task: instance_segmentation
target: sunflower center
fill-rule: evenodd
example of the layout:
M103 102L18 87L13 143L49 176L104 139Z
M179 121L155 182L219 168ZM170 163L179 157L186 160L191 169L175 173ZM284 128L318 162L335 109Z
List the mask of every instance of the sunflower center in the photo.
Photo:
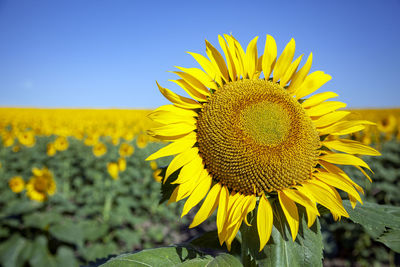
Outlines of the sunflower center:
M240 122L242 129L258 143L268 145L277 145L282 142L289 132L290 126L290 120L288 112L278 104L268 101L263 101L249 106L242 110L240 118Z
M231 190L247 194L266 192L283 189L292 186L310 178L313 169L317 163L318 159L320 143L318 134L311 121L299 103L292 98L282 87L269 81L261 80L243 80L229 83L216 91L200 112L197 123L197 138L200 154L207 169L215 180L225 185Z

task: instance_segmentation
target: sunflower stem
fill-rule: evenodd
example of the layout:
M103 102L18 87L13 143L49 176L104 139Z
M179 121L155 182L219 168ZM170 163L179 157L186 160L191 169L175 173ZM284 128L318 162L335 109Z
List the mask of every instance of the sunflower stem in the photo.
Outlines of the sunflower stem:
M242 263L244 267L249 267L253 266L251 258L249 251L249 243L247 242L251 242L252 238L250 231L250 227L248 226L244 223L243 222L240 228L241 240L241 257ZM251 216L251 214L248 214L248 216Z

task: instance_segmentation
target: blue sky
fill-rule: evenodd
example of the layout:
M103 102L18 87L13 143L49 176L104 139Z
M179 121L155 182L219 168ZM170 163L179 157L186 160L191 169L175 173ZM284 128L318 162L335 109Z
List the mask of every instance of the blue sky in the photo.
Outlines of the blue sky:
M399 44L400 40L400 0L370 1L251 1L156 1L47 0L0 0L0 106L127 108L152 108L168 103L157 90L155 80L165 87L181 92L177 86L167 80L177 78L169 71L174 70L174 66L195 67L199 66L186 51L205 53L205 38L217 47L217 34L232 33L245 47L254 36L261 36L258 42L259 52L263 49L266 33L276 38L279 54L292 36L296 41L296 55L313 53L314 57L312 70L323 70L334 78L323 87L321 91L333 90L339 94L339 100L346 102L349 107L391 107L400 106L400 64Z

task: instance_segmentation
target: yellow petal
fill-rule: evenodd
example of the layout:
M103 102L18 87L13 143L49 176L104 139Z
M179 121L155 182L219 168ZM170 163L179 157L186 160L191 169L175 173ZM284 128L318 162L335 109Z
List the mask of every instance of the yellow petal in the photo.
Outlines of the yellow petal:
M277 48L276 43L273 37L269 35L267 35L266 40L263 57L262 58L262 70L264 74L265 79L268 80L269 77L272 72L274 65L276 61L277 53Z
M355 167L360 170L368 180L372 183L372 180L368 175L361 167L357 166ZM370 170L371 172L373 171L371 170Z
M322 92L324 93L319 93L314 95L307 99L302 103L302 107L305 108L309 108L319 104L328 99L333 98L338 96L336 93L332 92Z
M157 110L147 115L149 116L147 117L158 123L163 124L184 123L195 124L197 120L196 120L194 116L197 116L197 113L192 110L186 110L191 112L190 115L182 112L168 111L161 110ZM185 110L181 108L180 108L170 105L171 106L181 110Z
M364 124L365 125L371 125L375 124L368 121L362 120L354 120L352 121L339 121L339 122L327 127L318 129L320 135L330 134L333 135L344 135L359 131L365 128Z
M206 171L205 170L201 172L197 172L193 177L192 175L192 179L187 180L186 182L179 185L178 188L179 188L177 193L176 200L176 201L180 201L180 200L185 198L192 194L192 193L205 178L205 177L207 177L202 174Z
M361 166L371 170L367 163L366 163L361 159L355 156L347 154L331 153L333 154L329 154L320 156L320 159L334 164L344 165L348 165Z
M340 214L343 216L348 217L347 211L344 208L342 204L342 200L335 195L334 189L327 185L323 183L313 180L311 180L307 183L303 183L301 189L298 190L302 190L308 195L312 195L317 202L335 213Z
M198 155L194 156L192 160L185 164L180 171L178 177L175 181L172 182L172 184L180 184L185 183L190 180L197 176L197 178L199 174L203 169L204 171L204 166L202 162L202 158Z
M208 75L209 77L219 84L222 84L222 79L220 73L213 64L212 62L207 59L207 58L200 54L190 52L186 52L188 53L193 56L193 57L199 64Z
M365 145L357 141L350 140L344 139L337 139L339 140L326 141L322 141L323 145L331 149L351 154L358 154L376 156L382 155L378 151L371 147Z
M303 82L308 73L309 73L312 63L313 54L311 52L305 64L299 71L294 74L291 82L288 88L288 92L291 94L295 94L295 93L299 88Z
M239 223L234 226L236 227L232 227L230 230L229 235L228 233L226 240L226 244L229 252L231 249L231 244L234 239L235 238L238 231L241 225L241 223ZM243 218L240 219L243 220Z
M227 228L230 228L237 224L242 216L244 207L251 199L241 194L239 194L239 198L238 199L234 204L232 210L229 215L230 215L228 219L229 222Z
M281 78L280 81L280 86L284 87L289 82L292 77L294 73L297 69L303 56L302 54L301 56L297 58L294 62L292 62L287 70Z
M246 50L246 68L248 72L248 75L249 79L253 79L256 72L258 59L257 48L257 44L258 36L256 36L249 44Z
M184 122L180 122L182 123L174 123L154 128L151 129L147 131L148 134L156 138L166 140L173 140L178 138L174 138L178 136L183 136L188 134L194 130L195 130L197 125Z
M184 80L183 79L180 79L176 80L168 80L175 83L187 92L189 95L191 97L197 101L201 102L205 102L207 99L207 97L199 92L199 91Z
M241 76L244 76L243 71L243 62L242 58L237 50L235 43L235 39L232 36L224 34L224 36L228 44L228 50L230 54L232 57L233 63L235 67L236 73L236 79L240 79Z
M294 57L295 49L295 40L292 38L288 44L286 46L279 58L278 58L274 68L273 79L274 82L277 82L285 73L289 67Z
M201 108L203 106L202 105L195 101L195 100L178 95L169 90L169 89L161 87L158 83L159 82L156 82L158 87L160 91L166 98L177 106L182 108L193 109Z
M223 79L227 82L229 81L229 76L228 72L227 67L223 58L216 48L213 46L206 40L206 52L211 61L220 73L221 74Z
M175 71L171 71L171 72L176 74L185 81L189 84L195 89L197 90L197 92L205 96L209 96L209 92L207 88L204 84L194 77L188 73L184 72ZM189 69L183 69L185 68L176 67L184 70L188 70L188 72L190 72Z
M338 176L332 173L324 172L317 172L319 173L314 173L313 176L325 183L342 190L353 196L355 198L361 203L362 203L362 201L359 195L352 185L345 180L340 178L342 176Z
M244 210L243 212L244 216L244 220L247 225L250 226L251 226L247 220L247 214L255 209L256 202L257 200L255 195L249 195L250 199L250 201L244 206Z
M200 82L207 88L218 89L218 87L213 78L199 68L191 68L175 67L186 73L190 75ZM204 95L209 96L210 94L209 90L208 89L204 90L204 87L200 86L201 90L200 92ZM193 84L188 81L190 84Z
M193 145L197 142L196 135L195 133L191 133L186 136L162 148L148 157L147 159L146 157L146 161L149 161L157 159L163 157L174 155L181 153L193 147Z
M364 190L358 185L353 181L350 178L345 172L335 165L331 163L321 160L319 160L319 164L326 170L329 172L339 175L345 180L349 183L356 188L356 190L364 194Z
M311 210L310 209L306 209L307 219L307 226L310 228L314 223L316 219L317 216L318 215Z
M311 200L303 194L301 194L298 190L288 189L284 189L281 191L283 191L285 195L294 201L298 203L307 209L309 209L311 210L318 215L319 215L318 209L316 207L316 203Z
M240 43L232 36L230 36L232 40L234 47L236 55L237 60L241 69L240 72L243 78L247 77L246 62L246 56L244 51Z
M353 197L349 194L348 195L352 208L354 209L356 205L357 201L357 199Z
M315 71L307 76L304 80L303 82L295 92L296 96L297 97L294 98L299 99L311 94L317 90L323 85L330 80L331 80L331 76L321 71Z
M216 183L211 189L209 192L202 205L196 214L189 228L191 228L195 227L205 221L215 210L218 205L219 201L219 197L221 189L222 188L220 183Z
M219 197L219 203L218 207L216 224L217 224L218 233L219 237L221 233L222 232L225 221L225 219L227 215L228 204L229 200L229 192L225 185L221 189Z
M205 197L210 188L212 181L211 177L209 176L207 171L205 170L204 170L201 175L204 176L204 179L200 178L202 180L199 184L194 190L184 205L181 217L185 215L196 205Z
M340 108L343 108L347 106L345 103L337 101L327 101L315 106L305 110L307 115L310 116L322 116L326 114L336 110Z
M237 79L236 69L235 64L233 57L234 55L231 54L231 52L228 47L227 43L223 38L222 36L218 35L218 37L219 43L224 52L227 63L229 75L232 81L236 81Z
M165 177L167 178L174 172L192 160L197 156L198 158L198 152L199 152L197 147L194 147L181 153L174 157L168 166ZM165 182L167 179L164 180L164 181Z
M322 128L328 126L341 120L351 113L352 112L346 111L336 111L327 114L315 120L313 120L313 124L318 128Z
M161 113L168 112L172 113L176 116L189 117L195 117L199 116L197 114L194 110L181 108L171 104L167 105L164 105L157 108L152 112L148 115L152 115L154 113Z
M264 248L268 241L270 237L272 231L273 221L273 211L268 199L264 196L264 195L260 197L258 209L257 214L257 226L260 242L260 251Z
M235 195L230 195L229 191L228 193L228 200L226 205L226 209L225 211L223 224L221 228L218 227L218 212L217 215L217 223L218 233L221 245L228 237L231 232L232 228L230 229L227 227L230 221L229 220L229 216L230 216L235 203L241 194L237 193L233 194ZM220 200L221 202L221 197Z
M278 191L279 201L281 205L283 211L285 215L287 221L289 225L293 241L295 241L298 232L299 224L299 216L298 212L297 207L294 201L292 200L287 196L285 194L283 191Z

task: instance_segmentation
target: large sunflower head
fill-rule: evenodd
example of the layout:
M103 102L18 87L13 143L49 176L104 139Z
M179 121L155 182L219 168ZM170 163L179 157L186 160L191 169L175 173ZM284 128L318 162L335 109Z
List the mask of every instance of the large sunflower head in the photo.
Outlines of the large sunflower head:
M245 51L237 40L230 34L218 37L224 56L206 40L206 57L196 53L190 53L202 68L187 68L177 67L179 79L173 81L185 90L191 98L178 95L156 83L160 91L173 104L160 107L148 116L163 126L149 130L150 135L171 143L150 156L148 160L175 155L166 171L164 182L175 172L179 171L178 177L172 183L177 185L170 198L170 202L186 199L182 216L188 213L195 205L204 199L190 227L198 226L217 209L217 226L220 243L226 243L229 248L242 222L247 222L247 214L257 208L257 224L260 240L260 250L264 247L271 234L274 211L270 203L275 202L284 213L294 241L299 227L299 215L297 205L303 206L306 210L309 228L319 214L316 204L321 204L330 210L335 219L348 215L336 188L348 193L353 208L361 199L358 192L363 192L362 188L352 181L336 164L355 166L369 178L363 168L369 169L368 165L355 155L380 155L377 151L356 141L345 139L347 135L361 130L371 122L360 120L345 120L350 111L341 111L347 104L327 100L339 96L332 92L312 94L332 78L320 70L310 73L312 58L311 53L303 66L299 68L303 54L294 60L295 42L292 38L278 58L276 42L271 36L267 36L263 55L259 56L256 44L259 37L252 39ZM340 138L325 138L332 135Z

